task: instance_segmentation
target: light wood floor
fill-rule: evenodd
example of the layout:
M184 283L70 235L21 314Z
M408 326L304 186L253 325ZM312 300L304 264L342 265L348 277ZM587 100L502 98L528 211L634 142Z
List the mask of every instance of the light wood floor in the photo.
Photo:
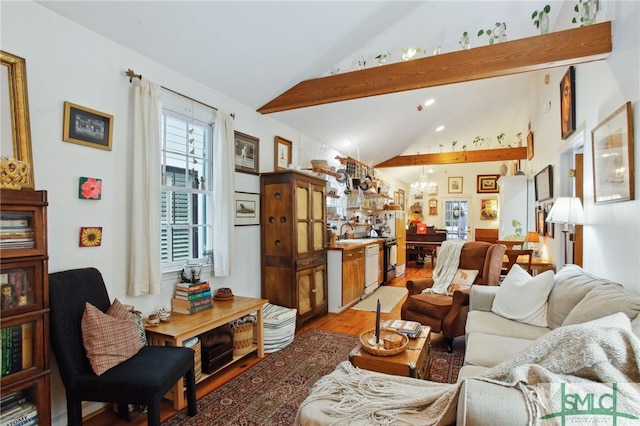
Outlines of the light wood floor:
M375 321L375 312L359 311L348 309L339 314L327 314L301 327L297 332L297 335L311 328L321 329L354 335L358 335L368 329L372 328ZM197 395L199 399L251 367L260 360L253 354L245 357L197 385ZM133 421L129 422L120 418L109 407L82 423L86 426L142 426L147 424L147 415L142 415ZM393 286L404 287L407 280L424 277L430 277L432 270L427 267L423 268L415 268L412 261L406 271L405 276L393 279L388 285ZM176 413L170 401L164 400L160 415L163 422ZM431 339L433 347L445 348L447 343L441 335L432 333ZM381 315L381 320L400 318L400 308L403 303L399 303L391 313ZM454 349L464 345L464 338L457 338L454 342Z

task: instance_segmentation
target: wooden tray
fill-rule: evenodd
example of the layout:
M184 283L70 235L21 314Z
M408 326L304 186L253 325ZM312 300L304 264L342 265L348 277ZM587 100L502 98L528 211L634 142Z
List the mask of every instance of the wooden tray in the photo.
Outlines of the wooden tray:
M402 344L398 347L390 349L385 349L382 344L376 345L372 345L368 342L375 335L375 330L373 329L363 332L360 336L360 341L363 349L371 354L381 356L389 356L398 354L404 351L407 345L409 340L407 336L403 334L390 329L380 330L380 340L383 340L386 335L392 334L401 336L402 340Z

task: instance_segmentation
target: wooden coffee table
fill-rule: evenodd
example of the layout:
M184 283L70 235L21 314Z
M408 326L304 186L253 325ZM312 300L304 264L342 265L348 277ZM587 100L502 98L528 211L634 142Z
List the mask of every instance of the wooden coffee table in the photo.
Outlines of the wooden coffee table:
M404 351L396 355L388 356L377 356L365 351L359 343L349 354L349 359L352 364L357 367L369 370L393 375L410 377L428 380L429 373L428 368L430 352L430 327L423 325L421 335L415 339L410 339L408 344Z

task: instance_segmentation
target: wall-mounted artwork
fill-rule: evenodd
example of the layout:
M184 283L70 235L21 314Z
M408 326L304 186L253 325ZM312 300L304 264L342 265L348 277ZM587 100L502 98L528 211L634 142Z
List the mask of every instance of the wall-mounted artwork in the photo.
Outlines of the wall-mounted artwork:
M288 165L292 163L292 142L283 138L279 136L275 136L275 157L274 170L282 170L287 169Z
M260 221L260 207L259 194L255 193L241 192L235 192L235 219L234 223L236 226L259 225Z
M449 177L448 180L448 193L453 194L459 194L463 193L463 177Z
M63 134L63 141L111 151L112 149L113 115L108 114L68 102L64 102L64 109Z
M494 175L477 175L477 193L498 193L499 189L497 183L497 181L500 177L499 173Z
M573 133L576 127L575 108L575 68L571 65L560 82L561 112L561 135L562 139L565 139Z
M554 228L555 224L550 222L546 222L546 225L545 236L550 238L554 238L555 233L554 232ZM546 218L548 215L553 205L553 202L549 202L545 204L545 212L544 217Z
M90 177L79 177L79 190L78 195L80 199L95 200L101 199L102 189L102 179Z
M553 197L553 187L552 166L548 165L538 173L534 176L535 197L535 201L541 201L549 199Z
M481 220L498 220L498 199L481 199Z
M79 243L79 247L94 247L101 246L102 238L102 227L81 227L80 230Z
M249 135L236 131L234 133L234 147L235 167L235 171L238 172L253 174L259 174L259 139Z

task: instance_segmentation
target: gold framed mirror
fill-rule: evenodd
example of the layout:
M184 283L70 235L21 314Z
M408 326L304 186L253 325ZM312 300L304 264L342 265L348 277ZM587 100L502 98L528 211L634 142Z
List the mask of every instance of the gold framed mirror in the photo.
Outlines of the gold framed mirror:
M28 176L22 185L22 189L34 189L34 167L32 153L26 73L26 61L22 58L1 50L0 55L2 86L0 91L2 106L2 123L11 122L11 129L9 133L9 126L3 126L0 136L0 145L2 156L12 157L16 159L29 164Z

